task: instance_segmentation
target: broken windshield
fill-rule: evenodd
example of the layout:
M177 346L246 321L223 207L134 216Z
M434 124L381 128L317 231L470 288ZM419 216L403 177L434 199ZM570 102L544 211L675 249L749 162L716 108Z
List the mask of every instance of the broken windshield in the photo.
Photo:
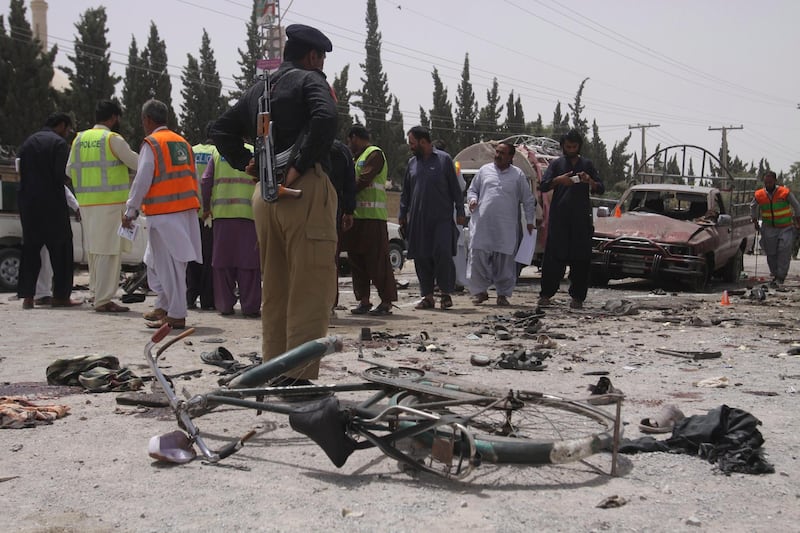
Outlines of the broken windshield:
M626 198L623 204L623 211L656 213L680 220L691 220L705 215L708 210L707 195L700 193L694 193L670 191L644 190L635 190Z

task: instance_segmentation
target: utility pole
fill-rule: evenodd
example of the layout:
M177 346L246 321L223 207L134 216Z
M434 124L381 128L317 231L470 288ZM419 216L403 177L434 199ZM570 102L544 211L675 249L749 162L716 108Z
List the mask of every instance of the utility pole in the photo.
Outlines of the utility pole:
M281 18L279 0L260 0L256 2L257 16L257 21L260 30L261 46L264 58L275 59L281 59L282 57L284 36L281 24Z
M629 130L636 129L641 129L641 157L640 164L644 166L646 159L645 134L645 129L653 127L658 127L661 125L653 124L638 124L634 126L629 126Z
M722 131L722 153L721 162L723 167L727 172L728 168L728 158L727 135L727 130L743 130L743 124L737 127L733 126L725 126L717 128L708 127L708 131Z

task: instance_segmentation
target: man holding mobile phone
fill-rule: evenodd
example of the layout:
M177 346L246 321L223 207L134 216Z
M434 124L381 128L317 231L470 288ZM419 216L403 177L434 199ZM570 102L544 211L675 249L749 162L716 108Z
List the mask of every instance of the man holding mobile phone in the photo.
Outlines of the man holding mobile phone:
M549 306L552 298L558 290L568 265L570 270L569 276L570 282L569 293L571 297L570 308L581 309L588 292L593 230L592 210L590 194L604 194L604 187L592 162L579 154L584 140L579 131L573 129L563 135L560 140L563 156L553 161L548 167L540 185L541 192L554 191L550 206L548 232L542 267L541 289L539 303L541 307Z

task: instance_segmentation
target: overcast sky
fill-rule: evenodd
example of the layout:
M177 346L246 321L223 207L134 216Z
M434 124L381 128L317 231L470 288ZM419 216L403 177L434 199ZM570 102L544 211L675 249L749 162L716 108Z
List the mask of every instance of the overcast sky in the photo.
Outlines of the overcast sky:
M498 79L502 104L511 90L521 97L526 120L531 121L539 114L549 123L558 100L566 112L583 78L590 78L583 93L584 117L597 122L608 149L631 132L629 125L659 124L646 130L647 152L651 155L657 144L695 144L718 153L722 131L709 131L709 127L744 126L728 133L729 151L748 162L766 157L773 169L784 170L800 158L800 69L795 55L800 47L800 3L796 0L579 0L499 0L479 2L472 0L378 0L379 27L382 34L382 59L391 92L397 95L407 128L419 122L419 107L432 107L432 69L437 67L454 107L465 55L469 54L473 87L482 107L493 76ZM49 0L48 45L59 44L58 64L68 64L80 15L87 9L106 5L113 69L122 76L132 36L141 48L146 45L150 20L154 21L167 48L175 104L180 100L180 74L189 52L198 58L203 27L208 31L225 89L234 89L233 74L239 72L237 48L243 48L252 4L249 0ZM324 67L330 81L349 63L351 90L359 90L363 73L366 0L282 0L284 24L303 23L318 27L330 37L334 47ZM635 129L628 148L640 153L641 129Z

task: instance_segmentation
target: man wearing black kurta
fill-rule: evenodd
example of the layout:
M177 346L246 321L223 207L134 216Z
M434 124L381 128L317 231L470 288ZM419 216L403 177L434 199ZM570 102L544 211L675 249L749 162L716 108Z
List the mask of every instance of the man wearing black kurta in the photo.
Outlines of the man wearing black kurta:
M18 200L23 236L23 240L18 289L18 295L23 301L23 308L32 309L36 282L41 266L40 249L45 245L49 251L53 274L53 293L52 304L55 308L79 304L70 299L73 280L73 260L72 233L65 193L65 184L70 183L70 178L65 174L70 147L65 138L72 132L72 119L65 113L54 113L48 117L43 129L33 134L24 141L18 153L20 161L20 179Z
M583 137L577 130L571 130L562 136L560 144L564 155L551 163L543 176L540 188L541 192L553 191L549 214L548 233L543 262L539 306L551 305L550 299L558 290L567 266L569 266L571 308L581 308L588 292L593 230L592 208L590 194L603 194L604 187L592 162L580 156Z
M455 269L453 258L456 253L458 232L453 219L454 208L456 213L456 221L460 226L465 223L463 195L456 176L454 163L448 154L433 147L428 129L416 125L408 133L409 145L414 155L409 161L403 185L398 220L408 242L407 257L414 260L422 298L416 309L428 309L436 306L433 299L434 285L437 281L442 293L440 307L444 309L452 307L451 294L455 287Z

